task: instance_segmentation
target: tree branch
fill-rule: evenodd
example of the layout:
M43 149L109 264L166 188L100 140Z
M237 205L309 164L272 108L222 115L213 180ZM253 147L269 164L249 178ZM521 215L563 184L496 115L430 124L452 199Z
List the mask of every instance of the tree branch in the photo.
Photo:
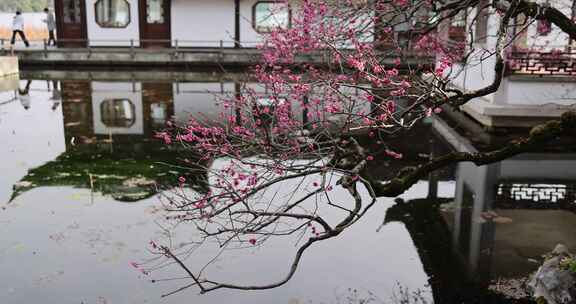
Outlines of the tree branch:
M405 168L398 173L397 176L385 184L375 181L365 177L371 184L377 196L381 196L392 197L400 195L422 178L432 172L448 165L460 162L472 162L478 166L494 163L522 153L534 150L544 144L559 136L565 136L576 138L574 132L576 129L576 111L570 111L563 114L560 120L554 120L534 127L530 132L528 137L515 141L511 142L503 148L489 152L483 153L454 152L434 159L427 163L416 167L411 167Z
M570 17L567 16L559 10L555 8L548 5L539 4L534 2L521 0L518 5L518 13L522 13L527 16L534 18L538 20L546 20L557 26L564 32L569 35L572 40L576 40L576 23L573 22Z

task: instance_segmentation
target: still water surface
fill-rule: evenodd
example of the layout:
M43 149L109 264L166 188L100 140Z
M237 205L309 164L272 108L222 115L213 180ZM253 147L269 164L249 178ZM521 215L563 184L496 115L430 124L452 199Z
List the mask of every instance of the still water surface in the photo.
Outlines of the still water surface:
M266 291L247 292L223 290L201 296L193 289L165 298L160 296L189 282L180 280L151 283L152 279L183 277L181 269L169 266L146 276L130 266L130 262L146 260L151 257L146 247L150 240L163 237L159 199L150 192L135 200L124 182L131 178L147 178L174 185L182 173L158 164L177 159L180 152L168 149L152 138L155 130L159 130L171 116L184 123L190 114L204 113L217 119L218 108L213 95L234 91L234 82L160 80L152 82L60 79L24 80L10 84L0 95L0 258L0 303L344 303L359 303L349 298L375 298L376 303L387 302L398 292L398 286L412 290L421 290L426 299L438 298L428 282L439 281L421 261L421 253L431 248L417 248L410 232L402 221L385 221L387 209L394 204L393 199L381 198L371 213L339 237L321 243L307 251L294 278L284 286ZM450 237L461 253L461 260L470 275L486 282L498 278L523 277L535 268L529 259L536 259L557 243L563 242L576 247L576 238L571 232L576 225L575 213L563 210L498 210L500 222L486 216L485 212L498 209L495 198L528 184L552 184L556 186L545 191L558 194L557 200L573 202L575 159L561 155L552 160L542 160L542 156L535 156L479 168L467 165L457 166L455 175L449 170L436 178L439 195L452 203L441 213L452 232ZM211 273L226 282L265 283L284 277L295 250L294 243L278 239L252 249L230 253L211 266ZM430 153L430 149L448 150L442 139L428 131L405 145L415 149L412 154ZM422 180L402 196L406 201L429 196L429 181ZM216 253L216 248L208 246L187 260L192 267L200 267L204 261ZM181 243L194 237L193 227L179 227L172 237ZM382 166L376 174L386 175L387 166ZM536 162L541 168L533 171L521 168L533 168ZM434 148L426 144L430 139L436 143ZM218 167L223 161L217 160L211 165Z
M3 104L0 108L1 169L0 194L3 209L0 213L0 303L182 303L191 301L198 303L333 303L351 296L350 287L367 296L370 291L383 301L392 296L398 284L414 289L426 289L427 277L408 233L401 223L390 224L375 232L383 221L386 208L392 204L391 199L381 199L382 203L363 221L339 238L319 245L308 252L295 278L285 286L268 291L251 292L221 291L199 297L194 289L162 300L159 295L181 286L181 282L150 283L150 279L183 276L176 267L144 276L130 266L130 262L143 260L150 257L146 249L147 243L163 231L155 224L158 198L153 197L130 203L115 200L112 196L90 191L85 182L68 181L56 176L33 180L37 185L11 199L14 194L13 186L24 180L30 170L54 161L60 156L81 151L86 144L92 148L79 154L86 158L98 153L97 162L118 153L95 148L92 142L105 140L112 136L111 146L117 150L131 150L135 158L156 157L160 148L146 148L156 145L151 138L153 128L168 118L171 106L179 119L185 119L186 113L209 112L214 104L211 90L220 89L220 84L180 83L181 93L167 94L161 93L170 83L136 85L117 82L59 82L31 81L29 88L29 97L21 98L23 94L10 91L2 93ZM226 281L265 282L283 277L294 251L293 244L278 242L240 254L235 254L218 264L214 273L224 273ZM129 100L135 117L131 125L107 127L103 121L110 121L98 105L109 98ZM425 195L427 185L423 182L406 194L407 198ZM452 183L444 183L441 191L448 196L454 191ZM28 81L20 81L20 90L25 89ZM151 102L149 96L163 95ZM50 182L50 178L60 181L63 185ZM54 93L54 85L61 91Z

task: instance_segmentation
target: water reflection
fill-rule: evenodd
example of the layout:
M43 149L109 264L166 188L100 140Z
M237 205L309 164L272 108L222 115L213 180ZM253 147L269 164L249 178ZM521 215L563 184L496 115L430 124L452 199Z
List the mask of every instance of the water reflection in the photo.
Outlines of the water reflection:
M465 277L481 287L488 287L494 290L508 290L508 295L516 297L529 295L521 286L539 266L545 254L549 253L557 244L562 243L572 250L576 249L576 237L573 232L576 227L576 159L570 151L563 153L552 152L523 154L494 164L478 167L469 163L459 163L456 172L456 189L454 201L442 207L444 220L451 232L450 238L456 251L457 265L461 265L465 271ZM457 151L474 152L478 151L464 138L460 138L456 135L457 142L454 146ZM447 138L454 139L454 134L445 134Z
M23 88L18 88L17 93L17 97L19 100L24 109L27 110L30 108L30 103L31 103L29 94L30 86L32 81L28 80Z
M129 263L150 258L145 248L151 239L165 237L165 231L158 226L164 216L148 182L176 186L178 176L185 175L193 187L190 191L206 191L205 172L183 170L177 166L165 166L182 162L187 167L199 157L176 147L167 147L153 138L154 133L172 119L182 123L194 114L219 122L220 105L214 96L233 94L239 85L232 81L216 81L174 82L163 79L156 81L74 80L24 80L17 84L22 88L29 86L30 106L26 111L17 99L17 86L1 96L13 100L0 106L0 138L7 144L0 147L2 172L0 191L3 209L0 213L0 272L10 276L0 275L0 303L27 303L40 300L52 303L187 303L331 303L337 301L347 303L345 295L351 287L363 294L371 294L385 302L400 285L427 293L426 276L407 230L400 224L389 224L378 230L385 212L393 201L384 198L373 213L341 237L310 250L294 280L281 288L255 293L224 291L198 297L193 290L161 300L158 296L183 285L180 280L151 284L150 279L182 277L180 270L169 267L154 273L152 277L139 273ZM217 273L228 281L240 280L259 281L282 276L294 250L293 243L278 240L258 249L230 255L216 266ZM184 243L195 236L192 228L182 225L172 240ZM405 195L407 199L421 196L428 190L424 180ZM453 192L454 183L442 181L441 191L445 196ZM194 257L200 260L214 255L216 248ZM118 201L138 201L134 204L122 204ZM220 166L218 162L204 166Z
M446 197L435 198L434 192L430 190L427 197L395 205L387 211L385 223L401 222L406 226L418 250L424 268L429 277L429 282L435 303L525 303L514 300L530 296L524 284L541 263L544 255L548 253L560 242L570 248L576 248L576 237L573 232L576 227L576 170L576 159L572 153L539 153L522 155L497 163L480 167L467 163L458 164L455 174L454 198ZM470 152L476 151L466 138L454 136L454 130L447 131L434 125L441 139L451 142L455 150ZM500 292L513 300L507 300Z
M158 225L163 215L159 211L156 185L175 187L179 176L186 176L192 187L189 191L207 192L207 173L200 167L188 168L200 158L190 151L158 142L153 135L169 121L186 122L191 115L222 123L219 114L223 109L218 97L235 95L241 86L237 79L226 79L213 73L178 76L187 81L169 79L160 74L155 78L148 73L138 80L120 73L90 80L96 74L67 72L63 78L61 74L42 74L44 79L3 82L0 97L0 170L0 203L5 210L0 211L0 275L0 290L0 303L28 303L41 300L50 303L158 303L160 294L182 286L181 280L150 284L151 277L137 273L129 264L150 257L144 249L149 240L166 234ZM463 292L474 282L486 287L495 279L524 277L536 268L541 255L561 242L576 249L574 202L576 159L566 154L529 154L480 168L466 163L438 172L414 186L401 198L430 207L424 211L394 204L391 199L381 199L376 210L340 237L322 244L307 253L296 277L285 286L265 292L224 291L202 296L189 292L164 299L162 303L331 303L353 288L386 302L399 284L412 290L421 289L438 303L451 303L455 290ZM404 153L403 161L375 162L369 173L384 179L391 177L400 168L450 151L443 141L452 142L455 149L471 149L464 138L455 139L444 133L432 134L430 125L421 125L414 133L388 137L390 147ZM281 276L294 251L293 243L276 241L263 248L236 254L218 264L216 273L227 280L264 280ZM174 239L184 242L195 236L192 229L182 226ZM181 273L168 268L159 272L153 279L179 277ZM308 116L296 106L293 114L303 120ZM248 84L263 95L266 91L253 84ZM201 163L206 167L221 165L218 160L213 163ZM209 250L201 259L215 253ZM370 147L370 138L363 140ZM129 201L138 204L120 204Z
M35 187L53 185L66 185L89 188L94 192L109 194L114 198L121 201L135 201L152 196L156 191L157 185L176 185L178 176L185 176L193 182L196 190L206 191L205 174L197 165L191 170L192 164L198 162L197 156L175 148L167 147L152 138L156 130L160 130L173 115L174 103L170 83L147 83L64 81L38 82L34 83L34 99L39 103L44 101L39 96L49 96L44 103L51 104L51 111L57 111L62 102L63 128L64 136L58 139L66 144L66 150L53 160L30 170L26 176L16 183L11 199ZM29 101L32 80L26 80L23 89L19 89L17 94L22 103L25 95ZM24 107L27 112L32 107L28 101ZM161 163L175 165L170 169L165 168Z
M28 169L37 167L55 158L66 150L64 131L64 119L62 109L58 108L52 110L53 104L50 100L52 93L38 82L30 82L29 93L32 97L27 110L23 106L18 98L18 90L28 85L26 81L20 82L12 80L3 84L4 89L9 89L0 93L0 136L2 143L0 150L0 156L2 168L2 174L0 174L0 200L4 203L8 201L12 194L12 187L26 175Z
M550 252L556 244L562 243L571 248L576 248L576 238L572 232L576 224L576 202L574 185L576 181L576 160L572 154L529 154L492 165L478 167L468 164L459 165L452 228L453 237L471 274L478 280L485 283L495 279L507 279L524 277L537 269L543 254Z
M187 151L162 146L159 142L153 139L156 132L162 130L170 120L178 124L186 123L192 116L207 123L224 125L230 123L221 115L225 110L222 100L249 91L265 100L269 89L256 83L226 80L221 78L215 82L209 73L207 81L197 77L194 82L185 82L160 80L156 82L142 81L68 80L22 81L16 95L26 110L30 109L30 91L31 85L37 100L41 91L52 105L52 110L56 112L61 102L64 125L64 141L66 145L66 152L53 161L34 169L17 184L12 198L34 187L46 185L69 185L87 188L112 195L119 200L136 201L153 195L155 190L149 185L156 184L176 186L177 176L185 176L194 181L193 185L205 188L205 172L193 171L196 175L174 165L167 175L165 169L155 163L170 163L187 167L198 161L198 155L191 154ZM299 104L294 104L291 108L293 119L311 121Z

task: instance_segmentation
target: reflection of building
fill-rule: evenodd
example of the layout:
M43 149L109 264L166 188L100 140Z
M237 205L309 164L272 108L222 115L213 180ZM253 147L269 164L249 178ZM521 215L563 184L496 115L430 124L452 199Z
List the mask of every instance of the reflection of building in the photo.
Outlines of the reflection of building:
M349 115L325 112L322 99L313 94L298 100L291 96L290 102L279 104L282 100L286 100L284 96L273 97L271 90L264 85L253 82L246 82L241 79L233 80L212 77L213 73L206 73L206 78L199 76L194 81L150 82L144 80L132 81L80 80L76 81L62 80L63 105L65 116L67 143L74 137L78 140L95 137L104 138L113 136L115 141L122 138L138 136L151 139L155 132L164 129L167 121L172 120L180 125L185 124L192 118L202 123L213 125L223 125L231 123L234 117L238 123L250 121L250 125L256 125L257 111L245 106L236 107L233 101L235 96L242 95L246 103L259 104L262 112L272 113L280 118L286 111L291 120L285 124L295 131L302 125L306 128L317 131L319 127L340 126ZM360 102L351 102L347 99L343 99L341 107L345 106L353 111L368 113L370 104L366 102L360 90L345 88L339 92ZM322 125L316 125L321 120L328 122ZM355 121L359 121L357 117L352 117ZM263 104L268 104L264 110Z
M223 118L220 115L223 110L221 103L218 102L218 97L231 96L235 90L235 86L234 82L199 82L177 82L172 85L174 97L174 107L175 119L177 122L186 123L192 117L199 119L222 122Z
M109 128L127 128L132 126L135 122L135 107L131 100L127 99L105 99L100 105L101 120L104 125Z
M225 109L222 99L236 96L245 90L253 92L257 102L270 101L270 92L262 85L222 79L214 73L196 73L193 81L172 82L169 77L165 82L130 81L126 80L113 81L102 78L94 81L82 79L45 82L53 87L52 92L45 92L48 107L64 115L58 120L61 125L58 141L62 143L61 151L46 160L37 167L29 169L25 177L18 176L19 183L12 195L12 199L33 188L48 186L69 186L89 188L93 191L111 195L119 201L136 201L155 195L157 186L170 188L178 184L178 177L185 176L190 187L199 192L207 191L207 168L212 160L200 159L197 153L180 145L165 145L161 140L154 138L155 132L166 128L168 120L183 125L192 117L204 122L222 125L230 123L222 114ZM292 117L300 121L305 116L299 103L290 108ZM61 95L61 109L53 106ZM235 110L233 106L226 113L234 114ZM254 119L249 113L244 119ZM32 90L33 97L37 94Z
M528 274L539 266L532 261L539 259L559 243L564 243L570 248L576 248L576 237L573 232L576 227L576 194L574 185L576 184L576 158L570 155L531 154L503 161L499 163L480 167L467 163L460 164L458 168L456 198L453 233L454 240L471 272L480 280L520 277Z
M62 147L61 153L54 155L38 167L30 168L27 175L20 179L19 185L12 194L12 199L33 188L47 186L70 186L90 188L95 192L112 195L118 201L137 201L156 194L158 188L168 188L178 185L178 176L184 176L193 190L200 192L207 191L207 178L204 167L208 166L209 160L198 160L198 155L191 151L174 146L168 146L154 138L154 133L166 127L166 123L174 117L174 97L176 86L169 82L161 83L94 81L79 80L81 81L61 81L62 106L63 116L59 121L65 125L60 128ZM189 94L187 98L178 102L194 107L194 94ZM33 148L34 152L43 150ZM52 102L45 105L52 106Z
M576 177L576 158L570 153L542 153L538 154L524 154L496 163L478 167L471 163L460 163L457 168L455 201L453 208L448 208L444 216L452 231L452 242L472 278L483 284L498 278L506 279L524 277L537 268L542 255L548 252L559 243L563 243L570 248L576 248L576 238L573 232L576 227L576 195L575 191ZM468 141L457 134L444 131L440 121L434 125L458 152L478 152Z
M111 82L62 81L63 105L64 109L67 141L74 137L80 138L84 137L89 138L95 136L115 136L130 135L151 137L154 131L163 128L168 120L172 118L174 111L172 85L168 83L145 83Z
M143 91L140 84L120 83L113 83L91 82L93 115L94 133L100 135L111 133L114 134L130 134L139 135L144 134L144 129L143 104L142 99Z
M130 46L141 47L162 46L185 47L215 47L254 46L264 33L275 27L287 27L290 23L290 9L284 3L268 1L248 0L222 0L204 1L168 0L55 0L55 9L59 38L66 44L86 45L88 40L89 46Z
M543 259L542 255L548 253L560 242L571 248L576 248L576 237L573 232L576 227L576 157L571 153L556 153L524 154L490 165L478 167L471 163L458 163L456 170L456 186L454 198L435 198L417 199L401 204L397 204L386 211L386 222L400 221L405 224L417 248L426 273L430 276L429 280L435 303L524 303L526 299L512 300L504 298L521 296L525 291L522 285L525 279L537 269ZM451 145L453 150L473 153L478 151L471 143L440 119L433 118L433 128L439 138ZM458 131L462 131L462 125L459 120Z

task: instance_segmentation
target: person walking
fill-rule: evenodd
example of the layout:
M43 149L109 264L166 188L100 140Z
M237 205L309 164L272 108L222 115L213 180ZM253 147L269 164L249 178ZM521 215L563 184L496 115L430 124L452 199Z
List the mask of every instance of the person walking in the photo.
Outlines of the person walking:
M26 46L27 47L29 47L29 43L25 36L24 29L24 19L20 11L16 11L16 15L15 15L13 20L12 27L13 33L12 31L11 46L11 52L13 56L14 54L14 46L16 38L16 36L18 33Z
M60 104L62 99L62 95L60 90L58 81L54 80L52 82L52 97L49 99L53 102L52 106L52 110L55 111L58 107Z
M29 93L31 84L32 82L31 80L27 80L26 84L24 89L22 89L18 88L17 93L17 98L20 100L21 104L24 108L26 110L30 109L31 102Z
M46 19L42 20L46 23L49 35L48 44L49 45L51 45L56 46L55 31L56 26L54 14L48 9L50 8L45 8L44 11L46 15Z

